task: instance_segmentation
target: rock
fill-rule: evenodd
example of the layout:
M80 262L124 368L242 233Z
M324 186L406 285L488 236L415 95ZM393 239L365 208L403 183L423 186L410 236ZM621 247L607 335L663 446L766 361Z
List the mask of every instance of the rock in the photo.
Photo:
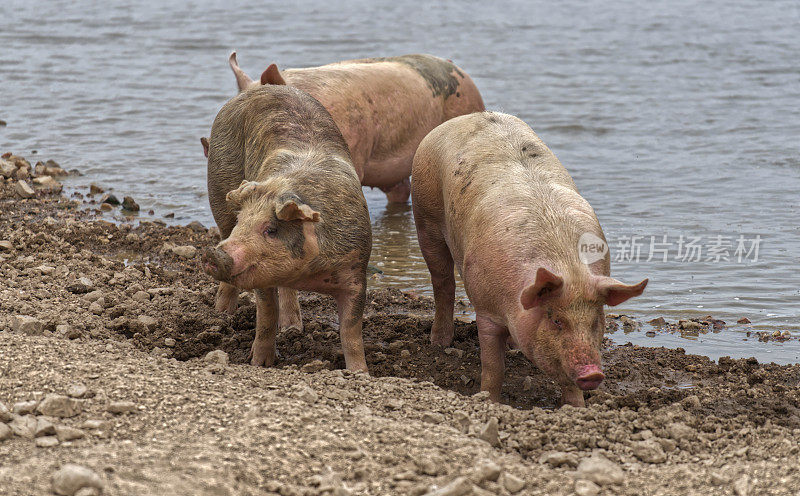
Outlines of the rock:
M465 412L461 411L457 411L454 416L457 426L463 433L468 433L470 429L471 425L471 420L469 416Z
M159 321L152 317L144 315L138 316L137 322L146 329L150 331L154 330L158 325Z
M93 430L102 430L108 428L108 422L104 420L96 419L88 419L81 424L82 428Z
M743 317L737 320L738 325L739 324L750 324L751 322L747 317Z
M135 233L128 233L125 238L126 241L130 243L138 243L140 240L140 236Z
M601 488L593 482L588 480L576 480L574 488L575 494L578 496L595 496L599 493Z
M44 332L44 323L38 319L30 316L22 315L18 315L11 318L11 327L12 331L28 335L42 335Z
M137 291L132 297L133 300L141 302L146 302L150 301L150 295L148 292L144 291Z
M221 350L214 350L207 353L204 358L204 361L213 363L217 363L224 366L229 364L229 358L227 353Z
M167 347L171 348L175 346L176 345L176 341L174 338L170 338L168 337L164 339L164 345Z
M733 482L733 493L737 496L748 496L750 492L750 480L748 474L744 474Z
M585 458L578 464L575 478L589 480L601 486L616 484L621 484L625 479L624 473L620 466L599 454L595 454L590 457Z
M34 433L34 437L51 436L56 434L55 427L52 422L42 417L37 417L37 423L36 428Z
M120 205L120 201L119 200L115 195L111 194L107 194L101 198L101 203L106 203L113 206Z
M69 326L69 328L66 334L66 337L71 340L77 339L81 337L83 332L79 329Z
M425 412L422 416L422 421L428 423L435 424L439 424L444 422L445 418L442 414L434 412Z
M85 433L83 430L71 427L70 426L56 425L55 428L55 434L57 438L60 442L71 441L71 440L80 439L85 437Z
M649 440L640 441L633 443L632 448L633 455L640 460L646 463L658 464L666 461L666 456L661 445L653 439L647 439Z
M479 438L489 443L492 447L500 447L499 430L498 419L492 416L482 429L479 435Z
M105 190L101 187L95 183L91 183L89 187L90 193L90 194L94 195L95 194L100 194L104 192Z
M713 470L710 474L710 481L712 485L718 486L723 485L728 483L730 479L724 474Z
M20 437L30 439L34 439L37 423L36 418L32 415L26 415L22 416L16 416L8 425L14 434Z
M473 471L473 476L472 478L475 483L480 483L486 481L497 481L502 472L502 468L496 463L487 459L483 459L476 465Z
M0 251L11 251L15 250L13 245L10 241L6 240L0 240Z
M65 396L56 394L48 394L41 402L38 406L37 411L42 414L53 417L71 417L79 414L82 410L82 405L79 400Z
M660 317L653 319L648 322L649 324L654 326L658 328L664 327L667 323L665 319L663 317Z
M203 225L203 224L198 221L193 221L188 224L185 226L195 232L199 233L207 231L206 230L206 229Z
M307 373L315 373L325 369L327 369L327 363L321 360L313 360L305 364L301 367L301 371Z
M47 276L51 274L56 271L55 267L50 266L46 265L41 265L35 268L43 275Z
M17 169L16 165L14 163L3 158L0 158L0 176L7 178L12 178Z
M692 395L685 398L681 401L681 404L684 408L689 409L700 408L701 404L699 397L696 395Z
M12 431L10 427L4 423L0 423L0 442L1 442L8 439L13 435Z
M125 196L122 203L122 208L129 211L134 212L139 212L140 208L133 198L129 196Z
M102 315L104 309L102 305L95 301L90 304L89 308L89 312L95 315Z
M667 425L667 431L672 439L679 442L683 439L690 439L694 438L695 434L695 430L683 423L679 422L674 422Z
M71 292L75 294L83 294L92 291L94 287L92 281L87 277L84 276L67 286L67 289Z
M105 410L114 414L119 414L130 413L135 412L137 408L135 403L130 401L116 401L112 402L109 402Z
M312 389L308 386L302 385L298 387L295 393L295 397L304 401L307 403L312 404L316 402L319 397L317 393Z
M554 468L556 468L565 465L572 467L577 467L578 463L577 457L573 454L564 452L548 452L539 457L539 464L547 464Z
M103 483L101 479L95 472L88 468L79 465L71 464L65 464L52 476L52 489L56 494L64 496L74 496L81 488L92 487L102 491L103 487Z
M404 406L404 402L402 400L395 398L388 398L384 403L384 408L388 410L400 410Z
M42 448L53 447L59 444L58 439L54 436L46 436L40 437L35 439L35 445Z
M26 415L34 413L38 404L38 401L33 400L29 401L24 401L15 403L12 407L12 412L17 415Z
M464 477L458 477L445 486L433 491L428 492L425 496L462 496L472 494L472 484Z
M0 402L0 422L7 422L11 421L14 417L7 407L4 403Z
M510 493L514 494L522 490L526 485L525 481L521 478L509 473L505 473L503 476L503 485Z
M73 398L84 398L88 392L88 388L83 384L77 383L69 386L66 391L67 395Z
M27 182L23 180L17 180L14 185L14 191L17 196L23 199L29 198L33 198L35 196L35 192Z
M103 211L107 212L113 210L113 206L110 204L105 202L100 204L100 210Z
M182 258L188 259L192 259L196 256L197 250L194 246L188 245L184 245L182 246L176 246L172 248L172 252Z
M44 191L51 194L60 193L63 188L62 184L57 181L51 176L42 176L36 177L32 180L35 190Z
M703 329L704 327L703 325L697 322L690 320L680 320L678 324L679 324L680 329L690 331L697 331Z

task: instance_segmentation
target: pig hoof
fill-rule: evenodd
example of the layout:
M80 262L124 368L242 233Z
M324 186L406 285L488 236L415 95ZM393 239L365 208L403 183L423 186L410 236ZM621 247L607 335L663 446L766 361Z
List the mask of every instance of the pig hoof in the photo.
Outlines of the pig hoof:
M431 334L431 341L432 345L436 346L440 346L444 348L449 347L452 343L453 339L453 335L443 335Z
M301 323L300 325L294 324L289 324L287 325L281 325L280 328L280 332L290 332L288 331L303 332L303 327Z
M269 346L262 343L258 343L254 342L248 355L251 365L256 366L262 366L269 367L273 365L275 361L275 355L274 351L271 351Z

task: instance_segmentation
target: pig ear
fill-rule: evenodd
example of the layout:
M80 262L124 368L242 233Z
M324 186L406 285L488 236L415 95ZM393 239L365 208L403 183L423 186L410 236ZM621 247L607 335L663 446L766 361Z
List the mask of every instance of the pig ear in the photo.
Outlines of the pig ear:
M296 196L292 196L279 203L276 207L276 215L279 220L290 221L296 220L316 222L320 221L320 214L308 205L304 203Z
M207 158L208 157L209 151L209 142L207 138L205 137L201 137L200 140L204 150L204 154Z
M628 285L610 277L603 277L598 284L598 292L605 297L607 305L612 306L618 305L633 297L641 295L648 283L649 279L643 279L640 283L633 285Z
M244 180L236 190L233 190L227 193L226 197L226 201L236 208L240 207L245 197L254 191L257 183L249 181Z
M556 291L563 286L563 279L557 275L542 267L537 270L535 282L523 289L520 297L520 301L524 309L527 310L541 304L546 299L553 296Z
M246 89L253 81L239 66L237 60L236 51L233 51L229 57L229 64L236 78L238 88L240 92Z
M260 81L262 85L285 85L286 83L284 79L280 73L276 64L272 64L262 73Z

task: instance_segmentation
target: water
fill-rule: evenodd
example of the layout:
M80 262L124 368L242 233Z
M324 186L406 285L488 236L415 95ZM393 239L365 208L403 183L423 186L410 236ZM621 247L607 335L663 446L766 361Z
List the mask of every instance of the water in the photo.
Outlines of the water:
M5 0L0 6L0 116L9 126L0 128L0 149L28 155L32 149L86 175L70 185L81 188L93 181L131 196L157 217L174 211L174 222L212 222L206 196L205 163L198 137L207 135L216 112L235 92L235 82L225 60L234 47L245 70L254 78L273 60L283 67L313 66L344 59L425 52L453 59L475 79L488 108L516 114L531 125L564 163L603 224L614 258L627 253L623 245L638 235L642 240L642 259L613 261L613 275L629 283L650 277L647 293L616 310L642 318L710 315L731 322L748 315L756 329L799 331L800 289L797 284L798 194L800 182L800 3L784 1L560 2L523 1L506 3L447 1L422 6L410 1L243 2L237 7L222 1L167 2L150 0L113 2ZM371 283L430 293L428 275L417 246L409 206L387 207L380 192L366 190L374 223L374 263L384 271L383 279ZM685 347L690 352L751 356L783 363L800 360L800 343L766 344L743 341L745 328L736 328L690 341L673 336L615 335L616 340ZM718 235L730 243L727 260L675 261L679 237L698 237L704 251ZM759 251L737 263L735 249L739 235L748 244L760 235ZM666 263L658 255L648 262L651 235L670 244Z

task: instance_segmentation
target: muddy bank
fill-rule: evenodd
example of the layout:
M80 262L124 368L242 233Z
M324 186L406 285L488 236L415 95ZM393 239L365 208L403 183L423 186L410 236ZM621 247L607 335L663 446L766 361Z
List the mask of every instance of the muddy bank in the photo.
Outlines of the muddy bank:
M453 348L436 350L427 343L433 311L431 299L390 290L370 291L363 334L372 378L344 373L332 299L308 293L302 296L305 330L279 333L277 367L263 370L243 364L254 333L255 307L246 295L234 316L218 315L212 308L215 283L197 270L197 251L218 241L213 231L199 225L169 227L151 222L114 224L98 218L84 201L42 191L22 200L13 180L0 186L0 400L11 412L0 415L12 434L0 442L0 482L12 494L47 493L51 475L65 463L80 463L93 470L108 494L419 494L452 484L450 494L747 494L793 494L800 480L796 467L800 437L800 366L763 365L754 360L712 360L669 349L606 345L603 355L607 379L600 390L587 394L587 409L557 408L558 388L517 352L509 350L502 405L490 404L479 392L480 367L475 323L458 322ZM48 394L67 395L80 383L87 391L70 400L77 412L64 417L41 402ZM202 357L221 349L228 360L208 362ZM58 436L67 427L81 431L81 437ZM41 421L51 422L55 433L34 427ZM609 318L609 331L620 320ZM34 426L29 439L23 426Z

